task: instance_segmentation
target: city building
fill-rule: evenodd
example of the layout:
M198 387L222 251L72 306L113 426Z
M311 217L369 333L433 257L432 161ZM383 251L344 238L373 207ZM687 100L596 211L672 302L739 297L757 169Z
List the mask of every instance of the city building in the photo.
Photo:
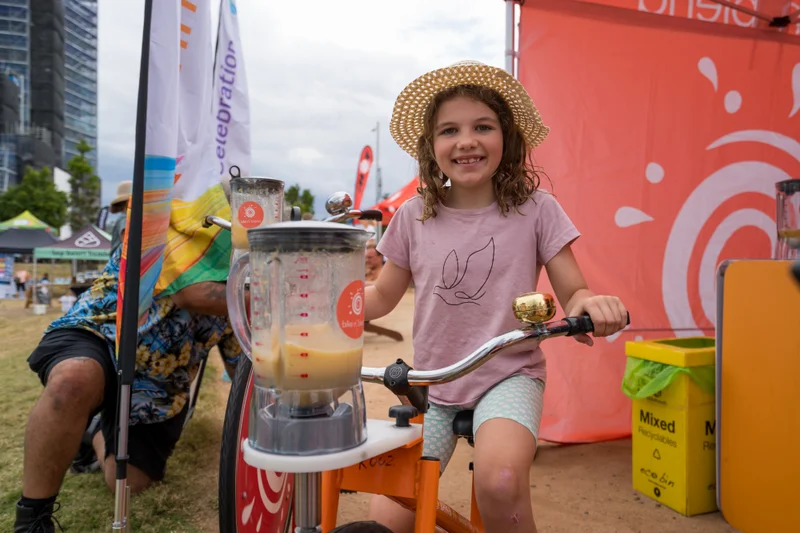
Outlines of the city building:
M97 0L63 0L64 5L65 77L64 104L64 164L79 152L75 148L82 138L94 149L86 156L95 169L97 168L97 17L98 10Z
M18 86L18 103L19 125L29 124L30 117L29 84L30 62L30 17L29 0L0 0L0 71L12 80ZM3 133L9 133L8 129L10 125L6 124ZM9 105L8 100L4 100L3 105ZM14 129L13 134L18 130Z
M97 0L0 0L0 192L20 182L26 167L65 167L68 160L77 154L76 146L82 138L95 149L87 155L96 169L97 160ZM6 84L5 80L11 80L16 89Z

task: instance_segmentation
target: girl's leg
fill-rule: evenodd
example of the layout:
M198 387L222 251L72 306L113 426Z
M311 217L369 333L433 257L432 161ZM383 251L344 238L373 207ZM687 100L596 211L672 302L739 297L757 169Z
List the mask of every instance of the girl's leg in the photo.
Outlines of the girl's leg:
M424 414L423 437L423 456L437 457L440 461L440 472L443 472L452 456L457 443L457 438L454 434L452 428L453 420L461 408L448 406L440 406L430 402L428 412ZM371 498L368 516L368 520L373 520L391 529L393 533L413 533L415 514L383 496L376 495Z
M530 485L529 474L536 450L544 386L540 380L533 380L524 376L513 376L491 389L479 402L474 415L475 439L474 470L476 498L486 533L506 533L513 531L536 533L536 529L530 499Z

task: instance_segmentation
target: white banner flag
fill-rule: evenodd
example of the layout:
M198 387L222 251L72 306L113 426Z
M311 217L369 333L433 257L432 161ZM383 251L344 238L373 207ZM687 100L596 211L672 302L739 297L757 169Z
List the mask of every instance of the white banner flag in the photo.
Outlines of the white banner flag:
M209 153L212 141L209 131L211 119L210 115L200 110L210 110L212 99L212 85L210 81L213 67L211 59L212 34L211 21L211 0L192 0L182 3L180 26L181 34L180 95L179 105L180 117L178 144L177 178L174 191L174 198L186 201L193 201L206 191L209 187L218 182L217 174L212 171L213 159Z
M227 177L231 165L238 166L243 177L249 175L251 162L250 115L246 73L239 31L236 0L221 0L219 28L215 65L212 110L216 160L219 177Z

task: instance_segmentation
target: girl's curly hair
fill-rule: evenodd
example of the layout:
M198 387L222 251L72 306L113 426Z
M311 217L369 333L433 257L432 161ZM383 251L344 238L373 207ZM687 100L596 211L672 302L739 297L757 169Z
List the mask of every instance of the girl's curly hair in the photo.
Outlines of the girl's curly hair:
M445 199L447 190L444 186L448 178L444 176L435 159L433 143L433 134L436 117L440 106L447 100L461 96L470 98L485 104L498 116L503 136L503 152L500 164L492 179L499 210L505 216L512 208L516 209L527 201L539 187L540 179L539 173L530 158L530 151L521 132L515 123L512 111L499 93L489 88L473 85L461 85L438 93L428 106L425 115L424 132L418 143L418 156L420 185L416 190L422 197L424 205L421 221L437 216L436 206Z

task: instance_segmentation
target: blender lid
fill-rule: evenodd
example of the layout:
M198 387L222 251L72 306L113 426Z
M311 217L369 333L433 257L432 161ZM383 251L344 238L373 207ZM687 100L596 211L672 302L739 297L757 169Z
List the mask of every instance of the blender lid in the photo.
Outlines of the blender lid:
M284 182L280 180L268 177L254 176L239 176L237 177L233 177L229 180L231 187L237 186L237 184L260 185L265 185L271 188L280 189L284 188Z
M778 192L786 194L794 194L800 192L800 179L795 178L783 181L776 183L776 188Z
M289 252L310 250L320 248L332 251L350 251L364 246L368 240L372 237L372 233L364 229L339 223L316 221L285 221L251 229L247 233L251 246L265 246L277 251Z

